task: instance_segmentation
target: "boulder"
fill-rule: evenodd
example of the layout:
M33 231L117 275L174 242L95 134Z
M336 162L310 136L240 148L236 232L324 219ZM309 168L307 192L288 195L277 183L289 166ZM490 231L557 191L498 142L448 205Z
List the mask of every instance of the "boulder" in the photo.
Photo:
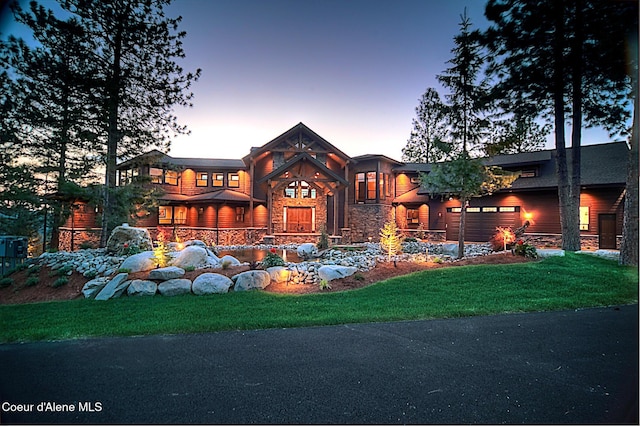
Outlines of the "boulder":
M260 270L252 270L250 271L243 272L232 277L235 284L234 287L234 291L246 291L256 289L265 289L271 282L270 274L266 271Z
M128 274L126 273L120 273L108 282L100 292L95 298L95 300L107 300L113 297L116 292L121 284L127 280Z
M184 248L181 252L177 252L171 264L178 267L182 268L191 267L197 268L205 266L208 264L208 255L206 248L201 247L196 245L192 245Z
M166 296L173 296L187 294L191 294L191 288L192 284L190 280L181 278L176 278L165 281L158 285L158 291L161 295Z
M127 248L135 246L144 251L153 249L151 237L147 229L132 227L125 224L116 227L112 232L107 242L107 246L106 247L108 252L120 254L126 252Z
M227 293L233 282L231 279L223 275L215 273L202 273L193 281L192 290L195 295L220 294Z
M297 254L300 258L305 259L309 259L316 256L318 252L316 245L312 243L303 243L298 246L297 250Z
M358 269L355 267L336 265L323 265L318 270L318 275L321 280L331 281L335 279L343 278L354 274Z
M146 251L141 253L140 253L127 257L124 261L120 266L121 269L127 269L130 273L145 271L153 269L156 267L156 262L154 259L154 251Z
M237 259L234 257L230 255L226 255L219 259L219 264L228 263L228 266L240 266L241 262Z
M154 269L149 272L148 280L155 280L164 281L173 279L180 278L185 275L185 270L176 266L169 266L171 267L160 268Z
M291 277L291 271L285 267L281 266L274 266L266 269L270 276L271 281L276 282L288 282Z
M126 293L130 296L153 296L157 291L157 285L155 282L146 280L132 280L129 286Z
M539 258L545 258L555 256L561 256L559 257L565 256L565 251L561 249L537 249L537 254Z
M459 245L455 243L444 243L446 244L442 244L442 254L451 256L452 257L457 258Z
M82 292L85 298L94 298L105 286L110 280L106 277L99 277L85 283L82 289Z

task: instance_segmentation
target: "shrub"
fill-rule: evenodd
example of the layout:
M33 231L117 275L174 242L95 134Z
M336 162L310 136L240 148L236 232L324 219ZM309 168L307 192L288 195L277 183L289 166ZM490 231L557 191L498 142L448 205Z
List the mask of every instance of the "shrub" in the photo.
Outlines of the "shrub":
M184 272L191 272L196 270L195 266L191 265L187 266L186 265L183 269L186 271Z
M265 257L262 262L263 267L264 269L275 266L284 266L285 264L284 260L279 256L276 253L276 248L271 248L270 251Z
M121 255L129 256L137 254L141 252L142 251L138 245L133 244L129 245L128 243L123 243L123 247L120 251Z
M439 264L443 263L443 260L439 257L434 257L432 260L432 262Z
M221 266L223 270L227 270L231 265L232 261L227 259L227 260L222 261Z
M118 273L131 273L131 269L127 268L119 268L118 271Z
M496 231L491 238L489 242L493 251L502 251L508 249L515 241L515 235L511 228L496 227Z
M352 277L357 281L364 281L365 279L365 278L361 273L357 273Z
M320 238L316 246L317 246L318 250L324 250L328 249L329 246L328 235L326 231L326 226L323 226L321 232Z
M425 238L425 230L424 223L420 222L420 223L417 229L416 237L421 240Z
M404 240L404 242L417 242L417 239L413 237L406 237Z
M515 245L512 252L516 255L522 256L533 259L537 258L537 252L536 248L532 245L526 243L521 240L518 240Z
M14 280L12 278L8 277L3 277L5 278L0 278L0 288L4 288L9 286L13 284L14 282Z
M53 288L57 288L67 284L68 282L68 278L66 277L61 277L57 279L52 285Z
M35 276L30 276L25 282L25 286L29 287L37 285L39 281L39 278Z
M332 288L330 284L326 279L322 279L319 284L319 289L322 290L329 290Z
M91 270L93 271L87 271L84 275L87 279L91 280L95 278L98 274L97 271Z
M41 270L41 265L36 265L28 269L27 274L29 276L30 276L34 274L39 274Z

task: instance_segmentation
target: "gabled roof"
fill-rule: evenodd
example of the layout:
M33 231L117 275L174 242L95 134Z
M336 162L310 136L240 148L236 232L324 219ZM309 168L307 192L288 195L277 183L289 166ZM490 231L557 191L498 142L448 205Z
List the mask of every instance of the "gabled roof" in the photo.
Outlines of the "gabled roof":
M161 165L167 165L180 166L186 168L214 169L242 170L246 169L245 163L239 159L216 159L198 158L172 157L157 150L152 150L119 164L116 168L123 169L135 165L141 165L146 164L163 166Z
M305 134L312 138L316 142L324 146L324 148L337 156L345 162L349 161L350 157L337 148L312 130L301 122L264 145L260 147L251 148L251 152L242 159L248 164L252 158L255 158L264 153L272 150L285 141L300 134Z
M256 181L259 183L269 180L281 175L291 168L295 164L302 161L308 161L318 170L322 173L343 184L348 186L348 181L328 168L321 162L314 158L309 153L303 152L293 157L276 169Z

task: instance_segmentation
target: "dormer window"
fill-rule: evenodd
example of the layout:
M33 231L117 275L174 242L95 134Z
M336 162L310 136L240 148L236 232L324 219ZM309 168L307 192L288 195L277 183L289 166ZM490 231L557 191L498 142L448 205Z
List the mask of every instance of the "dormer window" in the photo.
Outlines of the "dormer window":
M525 178L530 178L537 177L538 175L538 169L536 168L530 168L526 169L523 169L520 175L520 177Z

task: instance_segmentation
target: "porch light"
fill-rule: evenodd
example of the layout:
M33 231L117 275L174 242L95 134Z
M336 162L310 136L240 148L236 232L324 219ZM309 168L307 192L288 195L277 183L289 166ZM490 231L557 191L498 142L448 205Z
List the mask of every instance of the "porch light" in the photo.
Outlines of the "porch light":
M533 219L533 214L530 212L525 212L523 216L525 220L530 221Z

